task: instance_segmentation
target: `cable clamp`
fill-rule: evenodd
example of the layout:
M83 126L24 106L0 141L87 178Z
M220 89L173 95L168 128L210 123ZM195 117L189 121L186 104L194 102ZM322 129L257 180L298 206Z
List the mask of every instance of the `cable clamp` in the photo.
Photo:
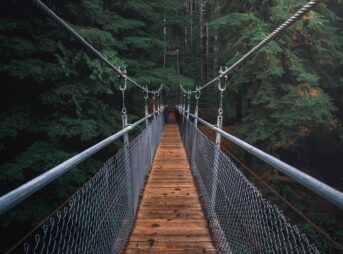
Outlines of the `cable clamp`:
M218 72L219 73L218 86L219 91L222 92L226 90L227 86L228 76L226 75L224 75L227 69L228 68L225 68L225 72L222 67L223 66L221 66ZM223 82L224 84L224 85L222 84Z
M199 86L196 86L195 99L198 100L199 99L201 94L201 90L200 90Z
M145 90L144 99L147 100L149 96L148 90L147 86L145 86Z
M123 81L124 85L119 87L119 88L121 91L125 91L127 88L127 82L128 76L127 78L127 73L126 69L125 69L121 71L122 75L121 77L123 78L124 82Z

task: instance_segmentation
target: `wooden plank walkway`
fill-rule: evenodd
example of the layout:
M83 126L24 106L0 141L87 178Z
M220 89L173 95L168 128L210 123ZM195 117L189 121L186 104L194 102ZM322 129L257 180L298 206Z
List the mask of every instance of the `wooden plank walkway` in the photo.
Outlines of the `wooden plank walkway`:
M178 130L178 126L174 122L166 125L158 148L154 159L152 168L142 196L134 228L128 242L126 250L126 254L139 253L159 253L164 254L168 253L184 254L188 253L201 254L208 253L210 254L217 253L215 246L208 229L207 221L204 215L196 188Z

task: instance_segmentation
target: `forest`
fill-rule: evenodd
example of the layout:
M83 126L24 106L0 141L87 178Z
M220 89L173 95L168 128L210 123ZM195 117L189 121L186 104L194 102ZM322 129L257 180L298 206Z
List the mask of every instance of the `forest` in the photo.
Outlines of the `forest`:
M123 128L121 110L122 105L119 76L86 50L80 44L35 6L32 1L2 0L0 7L0 196ZM343 125L343 3L339 1L323 1L298 22L230 74L228 87L223 100L224 128L251 144L291 164L339 190L343 191ZM219 68L231 65L307 2L306 0L228 0L91 0L59 1L45 0L46 4L60 16L116 66L127 69L128 74L141 84L157 90L163 83L164 102L172 109L178 101L180 83L186 89L192 89L207 82L217 75ZM5 252L81 187L122 144L118 141L112 146L97 154L47 186L24 202L0 217L0 253ZM242 160L261 178L328 234L334 242L343 245L342 211L327 203L270 167L248 155L230 143L226 148ZM316 245L321 253L339 253L339 248L292 211L248 173L243 171L267 197L284 209L288 217L297 223ZM201 95L199 115L215 124L219 103L219 92L211 85ZM130 123L144 115L144 93L136 87L129 86L125 97Z

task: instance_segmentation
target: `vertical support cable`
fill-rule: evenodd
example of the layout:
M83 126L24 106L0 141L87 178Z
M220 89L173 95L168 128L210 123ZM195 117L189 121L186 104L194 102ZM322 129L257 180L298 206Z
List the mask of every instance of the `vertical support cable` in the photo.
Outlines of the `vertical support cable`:
M151 157L150 158L150 162L152 162L154 152L153 149L153 135L152 130L153 132L153 125L152 127L148 129L148 133L147 133L149 141L150 153ZM148 102L148 94L146 94L145 96L146 104L146 108L145 110L147 115L148 112L148 107L149 109ZM155 108L154 110L154 92L152 96L153 98L153 108L152 108L154 120L156 118L154 112ZM154 122L151 123L154 124Z
M187 108L187 119L189 119L190 109L190 105L191 95L190 90L188 90L187 97L188 101Z
M163 112L165 107L164 102L164 97L163 90L161 90L161 104L162 112ZM163 85L162 86L163 88Z
M211 207L214 212L215 208L218 181L219 161L220 150L221 136L217 131L216 136L215 145L213 172L213 182L211 195ZM227 84L226 82L228 78L226 75L224 77L224 72L222 68L221 66L219 70L218 89L220 93L220 102L218 111L217 122L217 128L222 129L223 117L223 92L226 90Z
M194 168L196 167L195 154L197 144L196 140L197 141L196 137L197 133L196 134L197 128L197 118L194 118L194 124L196 131L193 132L193 141L191 155L191 167ZM195 116L198 117L198 103L200 96L201 91L199 90L197 90L197 93L195 93L195 98L196 102L195 109ZM198 87L197 85L196 89L198 89Z
M228 78L226 75L224 77L224 71L221 66L219 72L218 86L218 89L220 93L220 103L218 111L217 122L217 127L220 129L222 129L223 117L223 93L226 89L226 82ZM216 135L216 145L220 148L221 136L218 132ZM222 84L223 83L225 84Z
M127 204L128 208L132 207L132 203L134 202L134 196L132 183L131 166L130 159L129 138L128 133L123 134L124 150L124 160L125 176L127 180ZM127 81L126 70L123 70L124 75L123 76L123 81L124 85L119 87L121 92L122 92L122 127L123 129L127 127L128 126L127 115L127 110L125 104L125 92L127 88ZM129 210L129 215L134 214L134 210L130 211Z
M195 110L195 116L198 117L198 101L200 97L201 91L202 90L198 90L199 86L197 86L196 89L197 93L196 91L195 97L196 101ZM194 118L194 124L197 129L197 122L198 124L197 118Z
M126 74L127 72L125 69L122 71L123 75L123 79L124 85L122 86L120 86L120 90L122 93L122 127L123 129L127 127L128 126L127 117L127 110L125 104L125 92L127 88L127 78ZM127 145L129 141L128 136L128 134L125 134L124 137L124 143L125 147Z
M145 116L147 117L149 115L148 108L148 98L149 96L148 92L145 91L144 97L145 103ZM145 122L146 123L146 127L148 127L149 122L148 117Z

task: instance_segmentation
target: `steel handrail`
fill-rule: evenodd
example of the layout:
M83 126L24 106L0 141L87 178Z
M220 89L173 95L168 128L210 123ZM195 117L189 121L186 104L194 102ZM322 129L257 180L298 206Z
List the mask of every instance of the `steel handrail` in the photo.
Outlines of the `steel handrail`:
M232 142L245 150L251 154L262 160L274 168L288 176L300 184L311 190L323 198L335 205L341 209L343 209L343 193L340 191L330 186L307 174L294 167L263 151L230 134L220 129L214 125L198 117L191 113L184 113L178 108L179 112L184 116L186 121L186 114L190 116L200 122L226 139Z
M150 114L130 125L118 132L112 135L89 148L59 164L33 179L15 189L0 197L0 215L4 213L36 192L44 187L51 182L67 172L82 162L119 138L150 118L155 114L160 112L156 111ZM161 112L164 110L163 108L159 111Z

